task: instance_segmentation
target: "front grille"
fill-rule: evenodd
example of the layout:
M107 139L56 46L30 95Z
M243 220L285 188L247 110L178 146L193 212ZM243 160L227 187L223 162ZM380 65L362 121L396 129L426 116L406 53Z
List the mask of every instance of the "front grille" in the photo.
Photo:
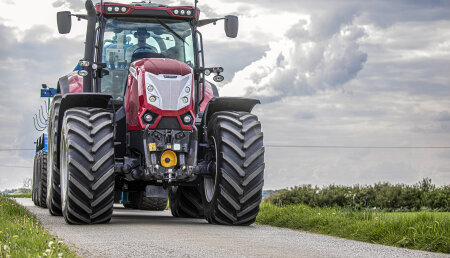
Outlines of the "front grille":
M157 129L166 129L181 130L180 124L179 123L177 117L162 117L156 128Z
M157 76L153 74L149 73L150 79L154 84L161 98L161 110L179 110L178 105L180 96L186 85L190 80L191 76L185 76L178 78L166 78L163 76Z

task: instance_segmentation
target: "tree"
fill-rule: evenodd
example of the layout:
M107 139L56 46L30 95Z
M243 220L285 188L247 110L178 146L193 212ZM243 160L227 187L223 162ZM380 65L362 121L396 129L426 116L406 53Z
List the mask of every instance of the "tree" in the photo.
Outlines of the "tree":
M23 188L30 189L31 189L32 185L32 179L30 177L26 177L23 181Z

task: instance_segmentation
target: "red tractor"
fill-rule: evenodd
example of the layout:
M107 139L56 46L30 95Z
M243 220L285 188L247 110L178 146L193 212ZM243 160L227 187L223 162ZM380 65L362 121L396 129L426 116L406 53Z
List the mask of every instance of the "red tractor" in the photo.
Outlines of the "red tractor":
M63 215L68 224L96 224L110 221L113 211L113 202L120 202L130 208L160 210L166 208L168 198L171 211L174 217L205 218L209 223L229 225L248 225L253 223L259 211L264 180L264 158L263 135L258 117L250 113L259 100L244 98L219 97L216 86L204 78L214 72L214 81L219 82L223 80L221 67L205 68L202 35L196 28L224 19L226 36L233 38L237 36L239 19L235 16L215 19L199 20L199 11L196 6L169 6L144 2L127 4L101 3L94 6L91 0L86 0L87 15L59 12L57 16L59 33L70 33L71 16L87 20L87 28L84 57L79 63L79 68L59 79L51 108L48 128L47 205L52 215Z

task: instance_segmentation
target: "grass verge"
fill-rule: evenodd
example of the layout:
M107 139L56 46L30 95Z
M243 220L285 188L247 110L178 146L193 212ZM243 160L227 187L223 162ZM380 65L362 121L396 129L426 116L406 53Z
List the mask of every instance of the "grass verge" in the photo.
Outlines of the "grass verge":
M35 216L23 207L16 203L13 199L4 196L0 196L0 257L40 257L44 256L53 257L77 257L76 254L69 250L63 243L53 236L48 234L38 221Z
M314 208L304 205L290 205L283 207L279 207L270 203L261 203L260 212L257 218L257 223L280 227L309 231L315 233L319 233L366 242L406 248L445 253L450 253L450 212L377 212L372 210L360 211L356 211L339 208Z
M31 192L29 193L13 194L6 195L9 197L12 198L32 198L32 194Z

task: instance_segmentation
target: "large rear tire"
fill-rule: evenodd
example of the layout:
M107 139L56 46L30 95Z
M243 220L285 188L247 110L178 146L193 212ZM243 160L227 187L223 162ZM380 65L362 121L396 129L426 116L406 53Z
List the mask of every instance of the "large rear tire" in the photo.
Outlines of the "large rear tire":
M210 223L228 225L249 225L254 222L259 212L259 206L262 199L262 190L264 182L264 157L263 136L260 123L255 115L245 112L224 112L216 112L208 123L208 134L214 146L213 151L213 156L215 156L216 170L213 176L205 176L203 182L203 199L205 206L205 217Z
M110 112L104 109L96 108L73 108L66 111L62 128L61 152L60 157L62 212L65 219L69 224L91 224L106 223L110 221L113 212L114 194L114 143L113 128L110 116Z
M51 215L58 216L62 216L61 205L60 178L59 166L58 168L57 164L57 158L59 154L57 152L57 144L59 111L60 106L62 97L60 94L56 94L53 99L52 105L50 111L48 130L48 149L47 182L47 196L46 200L47 206Z
M33 184L32 188L33 190L32 195L33 201L35 205L41 207L46 208L46 198L47 186L46 188L47 182L47 154L43 151L45 150L41 150L35 154L35 160L33 178Z
M32 199L33 203L37 206L39 206L38 201L38 181L39 181L37 177L38 173L38 167L39 153L38 151L35 155L34 159L33 172L32 191Z
M38 202L40 207L47 208L46 202L47 184L47 153L44 152L44 150L41 150L40 162L39 167L39 175L38 196Z
M166 209L167 208L168 198L164 198L148 197L145 196L145 191L142 191L138 192L130 192L129 195L130 201L129 203L125 203L122 205L126 208L145 210L154 211L162 211Z
M189 218L203 218L204 214L201 194L198 189L198 187L190 186L173 186L169 188L169 205L171 212L174 217Z

